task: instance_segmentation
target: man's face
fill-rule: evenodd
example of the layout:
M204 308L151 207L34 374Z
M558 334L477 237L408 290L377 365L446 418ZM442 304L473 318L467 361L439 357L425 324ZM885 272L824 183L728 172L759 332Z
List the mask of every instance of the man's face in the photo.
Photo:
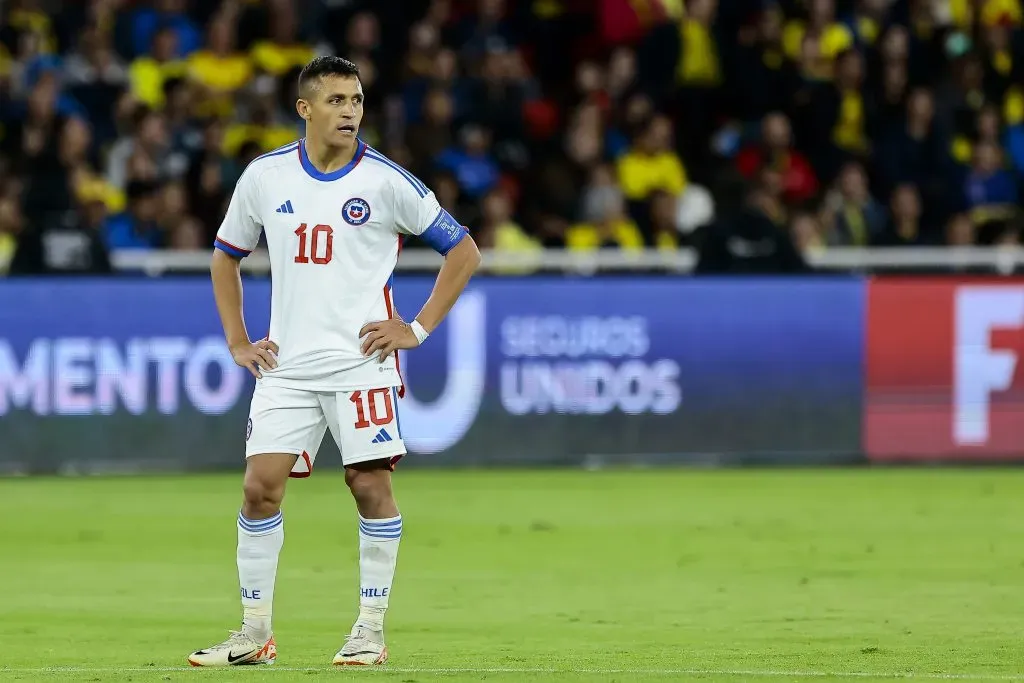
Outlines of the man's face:
M358 133L363 113L363 91L359 79L353 76L325 76L312 83L298 104L299 113L304 116L317 137L327 143L334 145L343 145L354 140Z
M135 217L139 220L145 222L150 222L155 221L159 213L158 197L154 194L147 194L136 199L133 205Z

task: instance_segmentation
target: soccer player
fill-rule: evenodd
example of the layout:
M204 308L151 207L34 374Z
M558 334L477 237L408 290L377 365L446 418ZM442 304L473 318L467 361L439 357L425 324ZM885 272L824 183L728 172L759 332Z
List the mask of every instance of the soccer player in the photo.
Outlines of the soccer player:
M242 506L237 519L237 563L243 612L242 626L224 642L192 653L187 660L196 667L274 663L276 655L271 619L278 558L285 538L281 505L288 477L308 477L327 428L341 450L346 481L358 509L360 595L358 616L333 664L382 664L388 657L383 630L402 531L402 518L392 493L391 470L405 452L396 403L404 388L399 371L398 350L416 348L438 326L463 291L481 258L475 243L422 182L358 138L364 97L356 64L337 57L317 57L299 75L298 112L305 121L305 138L254 159L239 179L216 239L211 270L216 303L233 358L257 378L246 431L246 464ZM403 322L393 307L391 285L403 235L417 235L445 257L431 295L412 323ZM252 343L243 320L239 261L256 247L261 231L266 235L273 279L270 328L267 338Z

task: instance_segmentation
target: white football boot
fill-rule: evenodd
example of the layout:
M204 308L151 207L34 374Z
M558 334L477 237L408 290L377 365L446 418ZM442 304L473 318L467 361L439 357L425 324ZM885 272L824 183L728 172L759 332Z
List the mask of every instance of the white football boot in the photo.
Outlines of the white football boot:
M271 665L275 663L277 654L276 649L276 644L273 637L262 643L254 639L242 631L230 631L231 635L226 641L195 652L188 657L188 661L192 666L201 667L220 667L242 665Z
M341 666L350 665L375 665L384 664L388 658L388 651L384 642L383 631L373 631L356 624L353 628L344 645L334 658L333 664Z

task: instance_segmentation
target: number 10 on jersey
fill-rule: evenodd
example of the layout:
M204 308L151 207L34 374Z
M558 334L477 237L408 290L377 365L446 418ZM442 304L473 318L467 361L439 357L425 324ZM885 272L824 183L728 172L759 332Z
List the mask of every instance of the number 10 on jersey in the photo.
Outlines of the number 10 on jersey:
M357 390L351 393L349 400L356 406L357 419L354 425L356 429L366 428L371 425L382 426L390 423L394 417L394 409L391 398L391 390L387 388L371 389L365 393Z
M318 224L309 231L307 223L302 223L294 232L299 237L298 244L298 252L294 259L294 263L307 264L311 262L318 265L323 265L331 262L333 251L333 229L330 225Z

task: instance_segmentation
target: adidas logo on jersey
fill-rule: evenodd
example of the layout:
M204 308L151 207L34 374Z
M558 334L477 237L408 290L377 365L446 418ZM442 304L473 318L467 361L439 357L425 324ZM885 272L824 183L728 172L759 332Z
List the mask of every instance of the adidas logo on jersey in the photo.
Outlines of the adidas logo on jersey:
M382 428L371 442L375 444L389 442L393 440L386 430Z
M280 213L293 214L294 212L291 201L287 200L285 203L275 210L275 212Z

